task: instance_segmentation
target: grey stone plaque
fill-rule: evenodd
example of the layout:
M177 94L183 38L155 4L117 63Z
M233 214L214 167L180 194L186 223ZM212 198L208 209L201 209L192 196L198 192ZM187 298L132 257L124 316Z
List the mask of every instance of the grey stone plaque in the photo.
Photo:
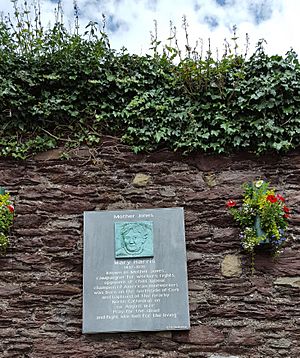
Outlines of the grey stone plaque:
M182 208L167 208L163 209L154 209L119 211L100 211L84 213L84 256L83 279L83 333L116 332L147 331L176 330L186 330L190 328L188 302L187 273L184 228L184 214Z

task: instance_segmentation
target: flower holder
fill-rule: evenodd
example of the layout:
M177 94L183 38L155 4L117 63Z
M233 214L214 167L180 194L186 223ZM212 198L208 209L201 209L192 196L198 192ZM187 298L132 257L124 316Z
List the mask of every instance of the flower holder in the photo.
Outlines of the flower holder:
M270 183L262 180L259 180L243 184L244 190L242 204L238 207L237 203L233 200L229 200L226 205L233 217L240 227L240 236L242 248L254 258L255 252L263 250L270 252L275 255L278 255L287 240L286 231L288 224L288 218L290 215L290 210L286 205L284 197L280 194L276 194L274 189L270 187Z

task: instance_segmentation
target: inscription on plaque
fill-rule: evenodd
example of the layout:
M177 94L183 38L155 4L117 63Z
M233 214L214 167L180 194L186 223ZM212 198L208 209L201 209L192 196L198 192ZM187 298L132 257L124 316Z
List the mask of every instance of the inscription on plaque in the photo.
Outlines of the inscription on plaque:
M189 320L186 261L183 212L183 208L171 208L169 209L156 209L121 211L85 212L84 219L84 283L83 306L83 333L111 332L173 330L185 330L190 328Z

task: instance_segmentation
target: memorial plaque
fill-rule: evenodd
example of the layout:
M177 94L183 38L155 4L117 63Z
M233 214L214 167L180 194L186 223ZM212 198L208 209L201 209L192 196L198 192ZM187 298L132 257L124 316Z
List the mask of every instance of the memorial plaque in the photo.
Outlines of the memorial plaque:
M128 210L124 211L97 211L84 213L84 256L83 279L83 333L116 332L178 330L186 330L190 328L189 317L186 258L184 227L184 214L182 208L166 208L162 209Z

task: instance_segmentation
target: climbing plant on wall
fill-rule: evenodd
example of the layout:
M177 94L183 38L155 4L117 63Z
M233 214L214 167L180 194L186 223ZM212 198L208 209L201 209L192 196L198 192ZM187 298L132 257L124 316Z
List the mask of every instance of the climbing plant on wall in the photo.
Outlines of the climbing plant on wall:
M175 47L165 46L160 53L157 49L157 42L153 41L153 55L133 55L124 50L118 53L110 48L109 40L104 28L100 29L91 21L82 35L78 30L78 20L75 16L75 31L68 31L58 15L55 24L48 29L42 28L39 12L35 9L35 21L31 21L26 8L18 7L19 2L15 1L14 19L7 18L0 21L0 155L25 158L37 152L63 145L75 147L81 144L98 145L103 134L118 136L125 143L131 145L134 151L147 151L165 147L186 152L197 150L212 153L226 153L243 150L259 153L267 151L286 151L299 146L300 130L300 68L297 54L291 50L284 56L270 56L266 54L262 42L258 44L255 52L250 57L228 53L216 61L208 52L204 57L188 51L184 56Z

